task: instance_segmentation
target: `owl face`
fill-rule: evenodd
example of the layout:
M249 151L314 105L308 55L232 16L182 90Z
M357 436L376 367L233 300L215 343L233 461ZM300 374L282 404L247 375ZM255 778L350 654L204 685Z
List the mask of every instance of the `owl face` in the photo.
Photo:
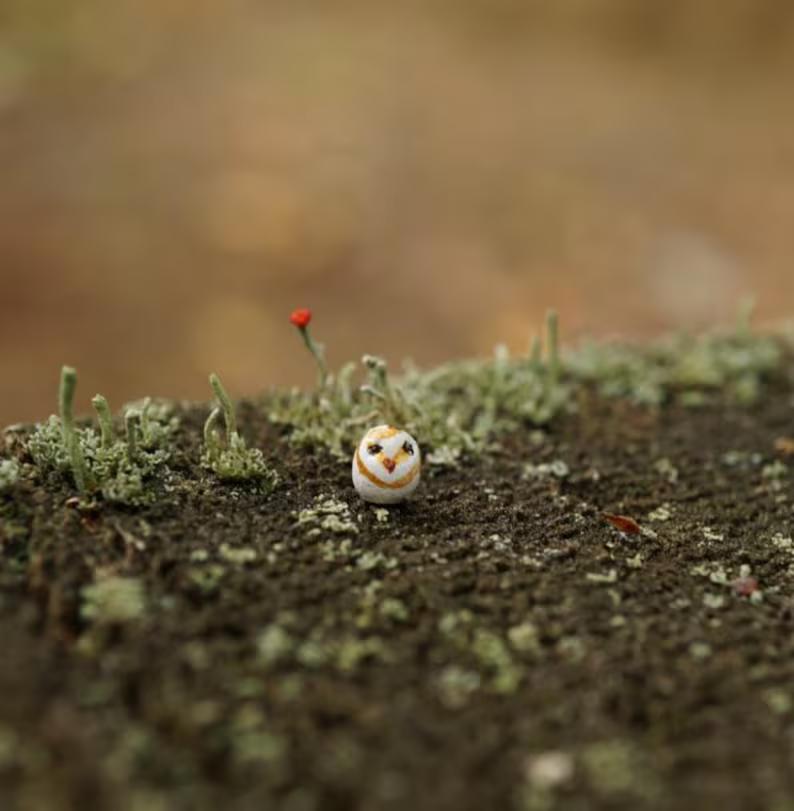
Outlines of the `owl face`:
M352 472L354 486L361 497L368 502L379 504L393 504L402 501L415 490L419 483L421 464L421 455L416 441L405 431L390 426L382 425L369 430L360 442L353 459Z

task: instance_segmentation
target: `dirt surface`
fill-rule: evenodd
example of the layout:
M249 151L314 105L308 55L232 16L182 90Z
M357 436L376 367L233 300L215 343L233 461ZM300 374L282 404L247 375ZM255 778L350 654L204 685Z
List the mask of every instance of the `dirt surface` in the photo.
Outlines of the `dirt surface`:
M583 396L577 414L557 421L546 431L512 434L495 453L452 470L428 471L413 502L381 513L359 502L350 484L348 464L295 448L249 404L240 409L241 430L279 470L283 484L266 497L253 485L220 485L197 465L203 409L182 412L175 471L154 507L77 509L66 481L22 482L0 499L0 808L156 811L167 809L413 809L419 811L506 809L769 809L794 809L794 640L792 479L778 439L794 433L792 369L786 369L752 411L722 404L652 410ZM601 517L603 510L636 518L643 532L622 535ZM103 582L117 598L102 600L94 589Z

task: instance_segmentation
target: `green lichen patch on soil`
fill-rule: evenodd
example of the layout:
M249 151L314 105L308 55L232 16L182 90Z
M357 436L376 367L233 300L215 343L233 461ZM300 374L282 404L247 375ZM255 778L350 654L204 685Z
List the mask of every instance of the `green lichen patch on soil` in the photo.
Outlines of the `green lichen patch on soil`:
M348 364L315 393L285 392L270 399L269 416L275 422L290 428L290 441L312 449L320 445L339 458L346 458L362 434L362 426L383 422L400 425L422 440L430 465L454 466L462 456L486 453L501 435L530 425L541 426L577 409L577 400L583 389L594 387L605 397L626 399L634 403L657 406L673 401L696 408L717 397L749 405L761 398L763 382L779 365L787 343L782 338L753 334L743 319L733 331L696 336L677 336L644 348L621 345L588 344L564 353L559 352L556 315L550 313L545 353L537 340L528 356L511 356L504 347L497 348L492 358L453 362L425 372L409 364L398 379L390 379L384 360L366 354L362 360L368 382L359 389L355 384L356 364Z
M446 401L468 431L480 419L502 421L451 465L427 465L414 500L397 508L375 509L360 502L350 484L349 458L339 459L325 441L294 440L297 423L268 419L286 399L240 404L238 431L279 476L278 486L221 480L201 464L207 406L170 408L168 459L153 477L156 498L126 505L99 498L78 500L68 470L35 467L24 428L4 434L0 503L0 808L153 811L164 809L361 809L474 810L759 808L775 811L794 808L794 460L784 439L794 435L794 363L785 346L774 343L774 363L765 356L719 361L722 378L706 375L723 349L684 373L673 357L647 363L658 372L651 397L647 376L626 368L622 350L587 374L567 360L558 383L569 387L569 405L546 420L522 419L500 404L475 404L483 378L465 364L441 371ZM633 517L642 531L621 536L602 516L603 512Z

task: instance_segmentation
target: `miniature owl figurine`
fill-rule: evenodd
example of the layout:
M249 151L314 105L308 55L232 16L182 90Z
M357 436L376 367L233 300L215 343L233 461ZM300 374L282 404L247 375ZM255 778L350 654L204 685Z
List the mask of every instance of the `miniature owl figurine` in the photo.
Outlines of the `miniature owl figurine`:
M413 493L420 481L421 455L416 441L405 431L386 425L380 425L369 430L362 439L354 455L352 466L352 475L354 487L363 500L371 503L384 505L400 503Z

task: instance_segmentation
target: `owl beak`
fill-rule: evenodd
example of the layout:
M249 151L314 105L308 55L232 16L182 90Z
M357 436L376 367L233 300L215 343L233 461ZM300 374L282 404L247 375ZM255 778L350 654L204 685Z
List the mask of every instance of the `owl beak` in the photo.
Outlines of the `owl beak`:
M383 465L390 474L394 471L396 467L396 463L393 459L389 458L384 458L382 461Z

